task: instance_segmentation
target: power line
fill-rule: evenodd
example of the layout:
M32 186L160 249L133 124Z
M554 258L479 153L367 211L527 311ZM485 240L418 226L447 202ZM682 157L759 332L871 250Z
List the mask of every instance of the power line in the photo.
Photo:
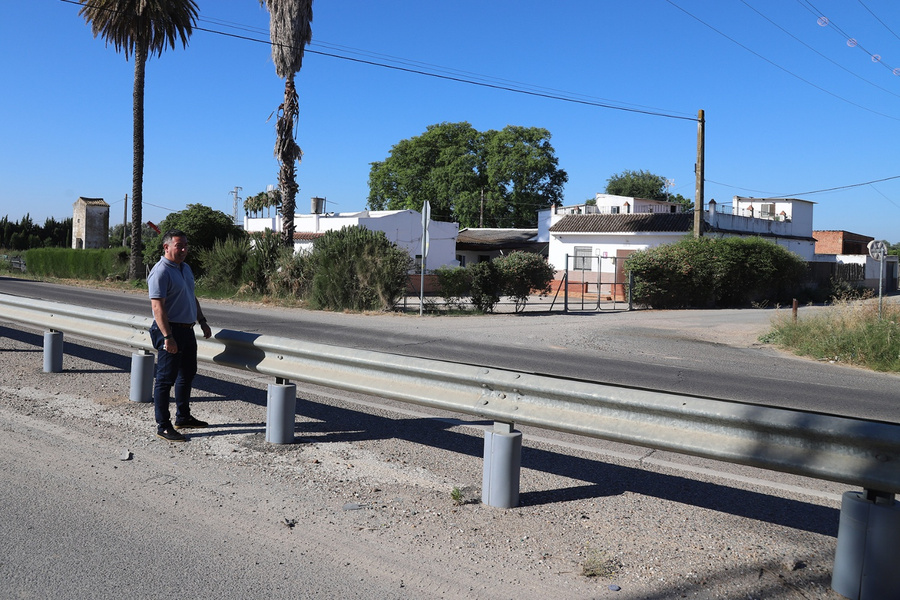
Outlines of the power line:
M865 4L860 0L858 0L859 4L867 11L886 29L896 38L900 41L900 37L881 19Z
M751 5L745 0L739 0L751 10L793 39L821 57L849 74L874 87L880 90L900 98L900 94L896 93L881 86L863 77L820 52L785 29L770 18Z
M600 101L585 95L566 92L484 76L406 59L389 58L402 64L417 65L416 67L390 64L369 58L357 58L336 53L310 49L307 47L304 52L332 58L460 83L548 99L595 107L660 117L697 122L697 118L649 108L606 100ZM252 33L267 34L263 29L216 18L200 17L199 21L240 30ZM222 36L269 45L276 44L269 39L263 39L231 33L205 27L195 27L191 29ZM345 53L348 49L359 54L370 56L374 55L365 51L319 42L312 44L326 47L341 48ZM60 0L63 2L80 5L77 0ZM284 47L292 47L285 44L278 44ZM387 55L375 55L383 58Z
M603 102L588 100L547 92L525 89L502 84L476 80L459 76L450 75L427 71L421 68L415 68L393 65L373 60L352 57L334 53L308 49L304 52L322 56L424 76L498 90L595 107L660 117L697 122L697 117L687 116L647 109L632 108ZM194 27L194 29L218 35L270 45L275 42L201 27Z
M883 61L881 55L873 53L866 49L858 43L858 39L851 36L829 18L808 0L797 0L799 3L817 18L817 23L821 26L831 28L840 34L846 41L848 47L854 48L858 48L867 54L874 63L880 64L896 75L900 75L900 69L895 69Z
M876 111L856 103L848 99L838 95L806 79L769 59L729 36L723 32L685 9L681 7L672 0L664 0L669 4L713 31L743 49L787 74L818 90L846 103L871 113L900 122L900 118Z
M900 175L865 182L830 188L810 191L781 195L778 197L790 197L815 194L848 189L859 187L896 179L900 179Z

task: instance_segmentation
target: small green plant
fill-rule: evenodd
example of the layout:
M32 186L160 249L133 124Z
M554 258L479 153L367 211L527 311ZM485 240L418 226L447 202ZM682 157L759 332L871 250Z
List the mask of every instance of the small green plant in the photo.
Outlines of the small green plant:
M440 289L440 294L445 304L448 309L459 308L461 309L463 304L463 298L469 295L471 291L471 282L470 273L467 269L460 267L441 267L433 271L437 278Z
M494 261L484 261L466 268L471 271L471 301L476 310L486 313L491 313L499 301L503 285L502 279Z
M548 263L544 257L535 253L518 251L493 259L503 283L502 293L511 297L515 304L516 312L523 311L530 295L535 292L541 295L549 294L555 271L554 267Z
M463 491L459 487L455 487L450 491L450 496L452 501L455 506L460 506L465 503L465 499Z
M581 574L586 577L610 578L617 572L618 564L614 559L608 557L604 551L595 548L587 547L585 550L585 557L582 566L582 570Z

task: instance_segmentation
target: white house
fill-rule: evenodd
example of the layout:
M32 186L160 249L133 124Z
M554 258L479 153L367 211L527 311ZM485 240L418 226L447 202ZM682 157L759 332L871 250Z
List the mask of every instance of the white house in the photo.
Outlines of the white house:
M580 205L548 209L539 215L539 239L549 242L548 261L560 272L568 272L569 280L623 283L622 263L632 252L675 242L693 233L694 215L675 203L603 194L596 194L596 205ZM716 237L755 236L766 238L796 253L807 261L814 257L815 240L812 236L813 202L796 199L766 199L744 198L735 196L731 206L719 206L713 199L701 215L703 235Z
M797 199L767 198L751 198L735 196L731 206L718 206L714 200L710 200L704 219L708 227L709 234L725 237L740 236L759 236L768 239L810 261L815 257L815 239L813 235L813 212L814 202Z
M339 230L346 226L358 226L374 231L382 231L391 242L404 249L416 260L417 265L421 263L423 230L421 213L412 210L374 211L365 210L356 212L295 214L295 227L294 244L295 252L311 248L314 239L331 230ZM459 228L457 223L428 221L428 248L425 269L430 270L443 266L457 266L456 253L456 240ZM260 232L268 229L281 231L282 218L280 214L266 217L252 217L245 214L244 229L248 232Z

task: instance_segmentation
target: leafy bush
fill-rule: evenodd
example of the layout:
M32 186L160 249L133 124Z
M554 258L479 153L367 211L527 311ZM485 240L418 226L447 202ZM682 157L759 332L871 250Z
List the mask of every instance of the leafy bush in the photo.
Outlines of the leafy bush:
M306 252L295 254L291 252L285 252L279 256L275 270L269 274L269 292L277 296L293 298L306 298L312 286L313 272L312 254Z
M499 302L503 287L503 282L499 271L494 261L484 261L468 267L471 279L471 302L477 310L487 313L493 312L495 305Z
M254 292L263 293L272 291L272 279L278 271L282 258L290 258L293 254L293 249L285 247L282 243L281 236L268 228L263 232L258 232L250 234L251 251L244 269L244 281Z
M243 236L239 238L230 237L224 240L216 240L211 249L201 249L196 252L197 259L202 266L203 271L202 284L206 287L214 289L233 288L238 288L245 282L245 272L251 253L251 244L248 238Z
M511 296L515 304L517 312L524 310L525 305L529 297L534 291L542 295L549 293L556 269L540 255L534 253L518 251L493 259L501 278L503 295Z
M338 231L330 231L314 242L310 260L312 278L308 298L311 307L317 309L344 310L386 310L394 307L405 291L412 260L407 252L391 243L383 232L372 231L362 227L345 227Z
M233 223L232 218L224 213L200 204L189 204L185 210L170 214L158 225L163 235L145 240L145 247L143 257L145 264L154 265L163 254L162 237L168 230L179 229L187 234L190 250L186 262L190 265L196 276L201 277L205 271L200 257L203 251L212 249L216 241L223 241L231 237L236 239L246 235L243 230Z
M127 274L129 252L123 248L109 249L105 250L91 249L38 248L25 251L24 256L29 275L76 279L104 280L109 279L124 279Z
M769 301L776 302L789 300L798 287L805 273L805 260L775 244L759 238L732 238L720 239L710 238L686 238L680 242L660 246L632 254L625 263L625 269L635 275L632 292L635 302L657 308L714 307L745 306L753 303Z
M437 278L440 290L440 294L448 308L457 307L461 307L463 298L469 296L471 291L471 285L470 272L466 269L462 267L441 267L433 271Z

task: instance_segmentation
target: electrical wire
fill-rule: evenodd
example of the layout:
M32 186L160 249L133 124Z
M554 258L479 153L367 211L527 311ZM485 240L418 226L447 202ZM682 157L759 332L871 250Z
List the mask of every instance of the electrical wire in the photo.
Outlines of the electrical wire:
M873 18L874 18L897 39L900 40L900 36L896 33L881 19L864 3L860 0L858 0L859 4L868 11Z
M309 45L331 48L331 52L306 48L303 52L321 56L389 69L402 72L497 90L594 107L659 117L697 122L697 117L610 100L597 99L583 94L572 93L480 75L405 59L394 58L323 42L316 42ZM207 27L193 26L193 30L271 46L276 43L268 39L262 39L248 35L231 33ZM210 17L199 17L199 21L261 35L268 35L267 30ZM336 49L345 52L351 51L367 58L354 57L338 53ZM66 3L81 5L78 0L59 0ZM388 58L398 64L386 62ZM285 48L290 45L279 44Z
M873 110L834 93L810 81L769 59L736 40L710 24L678 5L672 0L664 0L669 4L731 42L778 69L808 85L841 101L871 113L896 121L900 121L900 118Z
M849 74L878 89L894 96L900 98L900 94L896 93L881 86L863 77L857 73L845 67L839 63L820 52L788 31L783 27L751 5L745 0L738 0L744 5L787 35L805 47L821 57Z
M848 46L852 48L858 48L869 56L873 62L881 65L889 70L896 75L900 75L900 69L895 69L883 61L881 55L871 52L859 44L858 39L853 37L836 24L814 5L808 0L797 0L797 2L815 16L817 17L817 22L822 26L826 26L834 30L845 39Z
M790 197L823 193L860 187L877 183L898 179L900 179L900 175L875 180L842 186L810 191L795 193L784 195L779 195L779 197Z

